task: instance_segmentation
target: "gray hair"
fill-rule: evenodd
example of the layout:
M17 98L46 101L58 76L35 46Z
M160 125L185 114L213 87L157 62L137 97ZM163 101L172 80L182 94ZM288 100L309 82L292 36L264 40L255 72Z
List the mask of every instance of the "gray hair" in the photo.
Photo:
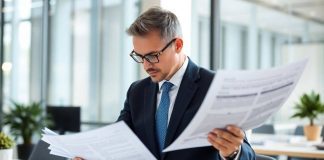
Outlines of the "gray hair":
M178 37L182 37L182 32L181 27L176 15L173 13L167 10L165 10L159 7L153 7L141 14L131 25L127 30L128 35L135 36L144 36L153 31L159 31L161 39L166 40L170 40L178 36Z

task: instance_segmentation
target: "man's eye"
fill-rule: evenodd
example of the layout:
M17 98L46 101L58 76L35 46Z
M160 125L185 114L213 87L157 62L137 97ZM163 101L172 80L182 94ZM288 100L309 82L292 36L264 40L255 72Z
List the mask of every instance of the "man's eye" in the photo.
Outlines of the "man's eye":
M149 59L154 59L155 56L151 55L147 55L146 58Z

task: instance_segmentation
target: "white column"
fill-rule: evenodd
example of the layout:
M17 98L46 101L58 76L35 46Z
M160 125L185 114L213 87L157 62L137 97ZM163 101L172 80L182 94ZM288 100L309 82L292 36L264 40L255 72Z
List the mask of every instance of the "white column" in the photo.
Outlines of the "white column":
M242 37L241 35L241 31L239 27L230 25L226 25L225 30L225 35L224 33L225 38L224 55L224 67L227 69L240 69L242 65L242 45L241 41Z
M257 50L258 44L258 34L257 19L256 14L257 16L256 7L257 6L252 5L251 8L250 15L251 19L250 20L250 24L248 27L248 36L247 55L246 65L247 69L255 69L257 68L258 56Z
M9 98L10 98L20 103L27 103L29 100L28 94L29 92L29 75L30 69L29 71L30 41L30 23L26 22L20 22L22 16L21 13L27 10L23 7L29 7L21 5L22 1L12 1L13 7L11 26L11 34L12 39L11 44L11 57L12 64L11 77ZM27 3L29 2L24 2Z
M71 19L70 15L72 11L71 10L71 1L65 1L57 0L55 6L55 13L53 17L52 15L52 19L51 32L54 34L51 34L51 54L49 55L50 63L49 69L50 75L49 80L48 91L49 95L48 100L49 104L54 103L58 105L71 104L71 90L72 82L71 80L72 76L71 67L71 58L72 52L71 46L72 39L71 41L72 34L71 25Z
M261 35L261 44L260 63L260 68L270 68L272 65L272 58L273 60L272 51L273 50L272 47L271 34L268 32L262 32Z

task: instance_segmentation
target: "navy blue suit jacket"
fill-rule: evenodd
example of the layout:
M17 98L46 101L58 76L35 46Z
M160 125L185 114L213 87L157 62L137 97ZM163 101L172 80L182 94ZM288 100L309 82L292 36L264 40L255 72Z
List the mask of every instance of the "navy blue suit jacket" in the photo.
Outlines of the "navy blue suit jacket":
M156 101L158 89L158 84L151 81L150 77L134 82L130 87L127 93L127 97L123 108L117 121L124 120L127 124L156 158L162 160L222 160L217 150L212 147L203 147L179 150L165 153L159 153L157 140L155 130L155 115L157 106ZM198 110L207 92L215 73L213 72L199 67L189 60L188 66L183 77L174 105L167 131L165 146L169 146L181 133L187 126ZM242 144L240 159L245 160L255 159L255 154L246 140L243 145Z

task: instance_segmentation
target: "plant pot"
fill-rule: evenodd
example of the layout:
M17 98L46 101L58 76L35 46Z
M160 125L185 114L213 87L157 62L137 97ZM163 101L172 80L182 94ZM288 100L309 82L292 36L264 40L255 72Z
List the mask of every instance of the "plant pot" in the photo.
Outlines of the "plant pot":
M18 146L17 144L18 158L24 160L28 160L29 157L33 149L34 145L32 144L19 144Z
M12 160L13 158L13 149L11 148L9 149L0 149L0 160Z
M304 126L304 134L306 137L308 141L313 141L318 140L320 139L320 135L322 128L322 126L312 125L314 126L306 125L308 126Z

